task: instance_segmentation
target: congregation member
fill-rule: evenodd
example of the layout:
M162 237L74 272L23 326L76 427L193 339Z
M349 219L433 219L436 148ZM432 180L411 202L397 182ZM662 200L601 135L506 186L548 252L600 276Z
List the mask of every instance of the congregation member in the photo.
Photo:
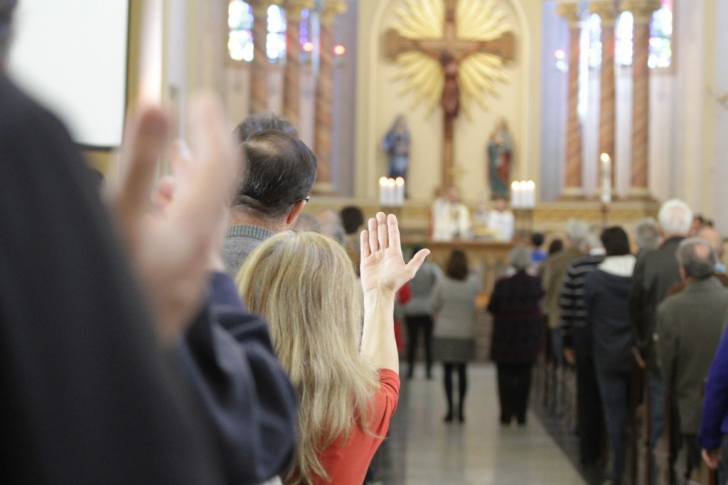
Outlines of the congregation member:
M547 315L552 354L555 363L559 365L563 362L563 350L561 328L561 311L559 303L560 294L564 278L568 267L570 263L583 255L581 248L589 232L588 226L582 221L575 219L570 219L566 226L566 233L567 241L564 249L552 255L543 263L542 284L545 294L543 304Z
M580 462L585 465L594 465L601 456L603 420L601 401L593 357L593 332L588 323L584 297L584 287L587 276L597 268L605 259L605 251L600 238L600 231L591 230L585 241L587 255L575 260L568 266L560 294L561 328L563 333L564 357L569 365L574 365L576 369L577 403L577 419L579 427L579 444Z
M147 217L148 197L170 122L165 115L153 107L141 108L127 127L122 156L124 168L108 186L111 218L104 208L93 177L63 123L17 88L0 68L0 219L3 230L0 252L3 267L0 281L2 382L3 483L106 484L208 484L225 483L214 448L171 353L187 325L199 315L208 279L207 254L222 241L215 228L239 162L229 141L220 107L209 99L196 102L190 110L194 153L191 176L180 187L167 219ZM0 66L7 53L15 0L0 0Z
M433 362L432 349L433 320L432 315L433 311L431 298L433 290L438 282L442 277L442 272L438 266L429 262L425 262L414 277L408 284L411 291L411 298L403 306L404 317L408 333L407 346L407 355L408 369L407 378L411 379L414 375L415 361L420 336L422 334L425 357L425 367L427 380L432 378L432 366ZM412 255L419 253L425 246L415 245L412 249Z
M607 434L611 455L611 485L621 485L623 481L625 459L626 429L629 417L633 365L632 350L633 341L630 318L628 311L628 302L636 258L630 254L630 244L626 232L620 227L607 227L600 236L606 253L604 261L586 277L584 288L584 298L587 317L587 326L591 328L593 333L593 358L605 416Z
M700 426L702 390L725 324L728 320L728 290L713 276L717 257L709 242L699 238L688 238L680 243L677 254L681 275L687 286L679 293L668 297L658 305L656 323L656 348L666 395L677 408L680 441L686 453L685 479L689 479L692 470L700 465L700 452L696 438Z
M679 244L689 233L693 219L692 211L688 205L679 199L670 199L662 204L658 213L658 225L663 241L659 248L640 257L635 267L629 299L629 310L635 338L635 356L641 368L646 369L648 383L647 388L648 394L651 432L649 443L651 453L650 480L652 485L655 479L654 458L654 449L664 430L664 387L656 359L654 348L654 336L657 305L663 301L670 287L681 280L676 254Z
M540 275L543 262L547 259L548 253L542 249L545 241L544 233L534 233L530 235L531 251L531 266L528 272L534 276Z
M276 233L294 228L298 217L307 202L316 177L317 161L312 151L297 137L281 129L271 129L261 122L252 125L258 127L265 126L266 130L249 133L248 128L237 130L238 138L247 157L247 169L234 194L230 215L230 225L223 250L223 258L229 274L234 277L251 251L264 240Z
M295 392L290 381L275 357L266 322L261 318L248 312L239 297L234 282L226 272L219 246L215 245L209 253L208 267L210 278L207 301L202 313L189 327L176 347L177 354L203 411L216 443L227 483L256 483L270 479L269 484L280 483L277 477L290 463L295 445L295 423L297 407ZM168 218L177 193L177 185L184 182L192 162L188 157L189 150L172 149L169 154L173 174L161 178L151 198L156 216ZM227 210L216 227L221 242L227 223Z
M288 231L269 238L252 253L241 269L237 281L240 293L250 308L268 319L275 348L281 362L295 384L301 401L298 419L299 446L293 466L283 478L285 484L363 483L368 465L387 432L399 395L399 358L392 329L395 292L413 277L428 253L426 249L418 253L406 265L403 260L396 216L378 213L361 236L361 277L358 281L343 247L327 237L311 232L299 233Z
M725 271L726 269L723 260L725 253L725 248L723 244L723 238L721 234L712 227L706 225L699 230L696 237L703 239L709 243L717 256L713 275L723 286L728 287L728 276ZM688 281L684 279L671 287L668 291L668 296L682 292L685 288Z
M698 437L698 444L701 449L702 458L709 468L713 470L717 469L718 485L725 485L728 481L728 332L724 331L720 340L708 373L704 388L704 396L702 404L702 412Z
M659 248L660 238L659 228L656 220L650 216L639 220L635 223L634 230L634 238L638 249L636 255L639 260L644 255Z
M447 411L443 421L450 423L456 418L462 423L465 419L464 412L467 387L467 363L475 358L475 307L477 295L481 288L477 275L470 273L466 254L462 250L454 249L447 262L444 277L440 279L433 290L432 301L435 324L433 349L434 359L442 362L444 371L444 387L447 406ZM457 370L458 384L458 400L456 408L453 396L453 374Z
M542 316L539 303L543 295L540 280L526 272L531 263L531 253L527 247L518 245L509 254L509 264L517 271L514 275L497 281L487 308L494 318L491 351L491 360L496 362L501 425L509 425L514 417L519 425L525 425L533 364L543 345Z
M497 234L497 240L502 241L509 242L513 239L515 227L515 221L513 213L507 209L507 200L503 197L497 197L494 202L494 208L488 211L487 222L487 227Z

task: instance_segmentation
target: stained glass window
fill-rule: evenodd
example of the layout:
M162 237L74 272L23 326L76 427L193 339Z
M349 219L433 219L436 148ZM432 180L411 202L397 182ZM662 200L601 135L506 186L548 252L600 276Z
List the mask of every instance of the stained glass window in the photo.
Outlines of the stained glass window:
M662 7L654 12L650 27L651 31L648 64L650 68L665 68L670 67L672 60L673 0L661 0ZM633 61L633 32L634 20L631 12L623 12L619 17L615 29L616 42L615 51L615 63L622 66L631 66ZM590 40L588 58L590 68L598 69L601 65L601 23L598 15L591 14L588 21L589 36Z
M268 9L268 30L266 42L266 48L269 61L277 62L285 60L286 44L286 22L284 12L282 8L272 4Z
M237 61L245 61L249 62L253 60L254 50L252 37L253 21L252 7L244 1L238 0L230 0L228 10L228 25L229 29L228 40L228 50L230 58Z
M228 40L228 50L230 58L234 60L250 62L254 57L254 51L252 31L253 27L253 15L252 8L248 3L241 0L230 0L228 11L228 25L229 29ZM268 32L266 40L266 50L269 61L274 62L282 61L285 57L286 35L285 37L286 25L284 13L280 7L275 5L268 8L267 16Z

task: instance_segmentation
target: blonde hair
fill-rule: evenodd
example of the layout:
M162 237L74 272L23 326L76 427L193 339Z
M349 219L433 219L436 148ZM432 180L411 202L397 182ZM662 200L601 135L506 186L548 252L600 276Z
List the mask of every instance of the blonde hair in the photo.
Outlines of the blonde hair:
M338 438L343 445L355 423L367 430L374 397L379 385L376 370L362 359L359 352L363 317L362 296L352 265L343 248L331 239L312 232L283 232L264 241L247 259L236 277L239 292L251 311L261 314L268 320L275 352L297 389L300 400L298 423L298 448L293 467L284 478L284 483L311 483L313 474L330 479L319 458L322 452Z

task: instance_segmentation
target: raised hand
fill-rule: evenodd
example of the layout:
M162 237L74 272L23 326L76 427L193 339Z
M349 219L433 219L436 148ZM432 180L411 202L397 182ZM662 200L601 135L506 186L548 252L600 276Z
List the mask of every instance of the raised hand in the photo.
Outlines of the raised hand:
M368 220L368 230L362 231L360 238L361 248L361 262L360 266L362 287L365 294L372 290L380 290L394 293L405 283L413 278L429 253L428 249L423 249L413 256L409 263L405 264L401 250L400 235L397 218L391 214L387 216L380 211L376 217Z
M122 147L120 167L111 178L107 191L111 211L114 215L159 326L159 332L165 341L172 341L182 332L202 302L211 252L220 245L223 234L219 227L237 176L240 158L230 137L219 103L209 95L195 99L190 110L191 139L194 156L185 160L184 174L173 181L164 179L152 198L158 214L150 214L148 208L159 157L166 142L168 123L166 116L156 108L142 108L131 120L126 129L127 136Z

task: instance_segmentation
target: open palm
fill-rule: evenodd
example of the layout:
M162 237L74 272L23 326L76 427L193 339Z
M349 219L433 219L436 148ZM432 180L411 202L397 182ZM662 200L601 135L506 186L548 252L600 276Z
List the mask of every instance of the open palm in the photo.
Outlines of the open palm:
M405 264L401 249L400 236L397 218L391 214L387 216L380 211L376 217L368 220L368 229L361 232L361 261L360 266L361 282L364 293L373 290L396 291L405 283L413 278L429 253L429 250L423 249L413 256L409 263Z

